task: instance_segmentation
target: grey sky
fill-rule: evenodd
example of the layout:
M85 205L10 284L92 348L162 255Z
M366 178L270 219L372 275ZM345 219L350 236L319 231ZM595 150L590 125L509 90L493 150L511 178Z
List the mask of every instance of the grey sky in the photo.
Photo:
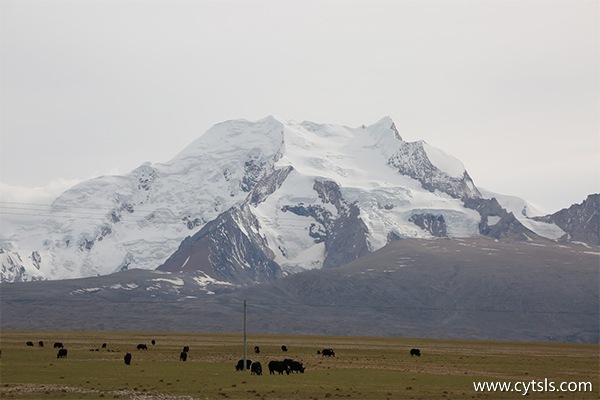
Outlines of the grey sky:
M0 176L2 199L22 199L14 186L55 190L65 183L113 173L125 173L146 161L166 162L214 124L237 117L255 121L271 114L280 119L356 126L373 123L389 114L406 141L423 140L462 160L477 186L501 193L522 197L551 212L583 200L588 194L600 191L600 61L599 1L104 1L1 1L0 6Z

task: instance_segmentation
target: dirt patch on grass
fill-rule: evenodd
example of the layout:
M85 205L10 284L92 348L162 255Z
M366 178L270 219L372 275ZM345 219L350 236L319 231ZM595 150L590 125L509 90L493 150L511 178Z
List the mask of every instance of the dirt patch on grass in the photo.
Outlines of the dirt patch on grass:
M41 385L25 385L9 386L5 385L0 388L0 398L4 398L6 395L27 396L39 394L41 395L56 392L91 395L103 395L108 398L121 398L133 400L203 400L203 398L199 398L187 396L173 396L157 392L150 392L140 393L133 390L121 390L103 391L76 387L72 387L60 385L50 385L45 384Z

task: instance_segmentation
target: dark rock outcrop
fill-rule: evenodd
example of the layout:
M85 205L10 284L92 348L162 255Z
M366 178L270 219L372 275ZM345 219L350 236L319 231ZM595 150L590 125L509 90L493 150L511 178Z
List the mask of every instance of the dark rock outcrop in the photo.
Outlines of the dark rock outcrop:
M208 222L199 232L183 241L178 250L169 257L157 270L172 272L194 272L201 271L212 278L238 285L250 285L280 278L283 274L280 267L274 260L274 255L267 246L264 238L257 234L259 230L258 222L246 204L240 207L234 207L218 216L215 220Z
M424 214L414 214L408 219L422 229L432 234L432 236L439 237L447 237L447 227L443 215L436 215L428 213Z
M563 209L553 214L546 216L532 218L535 220L552 223L554 223L569 235L568 240L573 241L580 241L592 245L600 245L600 194L591 194L580 204L575 204L568 208Z
M462 199L465 198L480 198L481 195L475 186L469 174L465 171L462 177L459 178L450 176L432 164L424 150L422 142L413 142L411 143L403 142L397 153L388 160L388 164L396 168L401 174L406 175L420 182L423 188L431 192L439 191L447 194L454 198Z
M479 225L479 231L482 235L499 239L525 240L535 238L539 238L539 236L524 226L515 216L504 209L495 198L489 199L483 199L463 199L465 207L478 211L481 216L481 221ZM497 217L498 221L491 222L492 217Z

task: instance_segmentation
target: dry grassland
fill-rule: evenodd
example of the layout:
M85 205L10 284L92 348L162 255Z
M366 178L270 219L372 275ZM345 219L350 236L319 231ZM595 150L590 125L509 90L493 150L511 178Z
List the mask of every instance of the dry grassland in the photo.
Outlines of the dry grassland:
M243 338L241 334L94 332L3 331L0 336L0 399L134 399L141 400L244 399L516 399L524 397L522 392L475 392L473 381L532 382L592 382L593 392L572 391L568 392L529 391L528 399L599 399L599 345L548 343L522 343L359 337L344 337L261 335L248 335L248 358L262 363L264 376L252 376L249 371L235 372L235 364L243 355ZM270 360L279 360L291 358L302 362L306 368L305 374L269 375L267 365ZM57 360L53 342L62 342L68 350L67 358ZM316 352L324 348L334 348L336 357L323 357ZM188 360L182 363L178 357L184 345L190 347ZM421 349L422 357L411 357L408 352L413 346ZM123 357L128 351L134 356L131 365L124 365ZM147 344L149 350L136 350L138 343ZM254 346L260 346L261 354L254 354ZM289 348L287 353L280 351L284 343ZM44 341L44 347L38 347L39 340ZM31 340L35 347L25 346ZM101 349L102 343L107 343L107 349Z

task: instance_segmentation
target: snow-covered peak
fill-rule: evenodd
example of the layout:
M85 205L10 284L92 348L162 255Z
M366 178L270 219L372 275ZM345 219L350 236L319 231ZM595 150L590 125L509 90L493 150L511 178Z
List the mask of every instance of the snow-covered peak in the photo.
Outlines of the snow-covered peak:
M387 165L388 159L400 146L402 142L392 128L394 124L388 118L368 127L351 128L342 126L319 124L308 122L286 124L284 128L285 151L282 159L277 163L279 167L289 165L302 174L338 181L344 186L370 186L374 177L381 180L397 178L397 173Z
M252 150L260 149L262 153L269 154L276 154L283 141L283 123L272 116L269 116L256 122L247 121L242 119L223 122L215 125L175 156L171 163L188 158L202 157L211 156L217 158L223 158L244 150Z
M381 132L387 135L391 131L398 140L403 140L399 133L393 120L389 116L385 116L375 123L368 127L369 130L375 132Z

